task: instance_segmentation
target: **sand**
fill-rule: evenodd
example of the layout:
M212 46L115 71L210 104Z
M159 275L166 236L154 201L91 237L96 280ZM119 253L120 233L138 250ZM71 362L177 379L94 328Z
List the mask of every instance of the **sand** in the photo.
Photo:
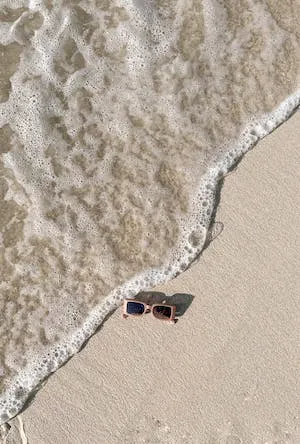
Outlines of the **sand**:
M29 444L89 443L98 444L148 443L181 444L269 444L300 444L300 301L299 297L300 283L300 190L299 183L300 147L300 112L258 144L243 160L235 172L225 179L216 220L224 225L224 229L203 253L199 261L187 271L171 282L157 289L167 294L182 293L194 296L192 303L175 325L164 324L147 315L142 319L121 319L120 310L114 313L82 351L51 377L22 416L25 431ZM21 442L16 429L19 423L15 418L7 443Z

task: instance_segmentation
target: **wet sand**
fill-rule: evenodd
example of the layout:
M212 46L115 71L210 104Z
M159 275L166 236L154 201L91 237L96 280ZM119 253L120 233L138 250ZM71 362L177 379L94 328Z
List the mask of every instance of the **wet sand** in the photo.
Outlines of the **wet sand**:
M139 320L121 320L121 310L115 312L81 352L52 376L22 416L25 433L30 444L85 443L98 444L153 443L174 444L270 444L281 443L296 444L300 442L300 380L299 376L300 354L300 278L299 274L300 258L300 183L299 176L300 154L300 112L262 141L245 157L235 172L225 179L216 220L224 225L223 231L202 254L200 261L173 281L156 289L167 294L184 293L194 296L193 302L175 325L164 324L148 315ZM21 442L13 427L6 443ZM11 424L20 425L16 419Z

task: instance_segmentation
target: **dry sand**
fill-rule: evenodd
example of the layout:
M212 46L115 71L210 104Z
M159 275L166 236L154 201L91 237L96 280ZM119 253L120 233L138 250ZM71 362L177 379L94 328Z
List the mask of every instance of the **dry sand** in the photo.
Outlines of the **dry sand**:
M300 188L299 184L300 148L300 112L263 141L245 157L235 173L226 178L216 219L224 224L224 230L210 245L196 265L173 281L159 288L168 294L187 293L194 296L194 300L186 312L174 326L157 321L149 315L139 320L121 320L119 309L80 353L54 375L37 395L31 406L22 415L28 444L121 444L126 443L203 444L300 444L300 438L300 239ZM19 442L13 429L7 442Z

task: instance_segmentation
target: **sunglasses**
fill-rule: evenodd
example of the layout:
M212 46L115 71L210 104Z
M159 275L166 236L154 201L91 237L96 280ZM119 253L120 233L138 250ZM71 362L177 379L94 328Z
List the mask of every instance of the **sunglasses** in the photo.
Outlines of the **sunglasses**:
M150 305L143 302L132 299L125 299L123 303L123 315L122 313L123 318L127 318L129 316L137 316L135 317L141 316L147 312L151 311L154 317L160 320L167 321L175 324L175 317L176 307L171 305L166 305L162 303Z

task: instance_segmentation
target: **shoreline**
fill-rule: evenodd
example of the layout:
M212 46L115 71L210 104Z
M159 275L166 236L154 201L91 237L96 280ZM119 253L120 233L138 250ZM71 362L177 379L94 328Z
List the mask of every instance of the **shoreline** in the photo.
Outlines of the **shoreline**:
M156 288L169 294L184 292L194 295L194 301L185 314L174 327L162 325L148 315L144 320L120 321L120 310L113 314L82 351L50 378L44 389L37 394L31 406L22 414L28 439L33 444L60 442L79 443L83 442L116 444L126 442L142 442L153 435L162 443L223 443L228 439L261 443L290 436L290 442L296 444L300 439L300 422L296 420L300 407L295 394L300 390L296 363L300 356L296 346L300 316L300 309L297 298L300 282L296 278L296 271L299 267L299 217L294 209L299 199L299 173L296 167L300 149L300 113L296 112L288 121L281 125L245 156L235 172L226 179L216 217L224 221L225 229L202 254L199 262L171 281ZM168 389L164 391L157 390L156 382L167 385ZM134 390L129 385L133 378Z
M243 160L245 155L264 138L273 132L288 120L299 109L300 97L300 92L296 92L285 100L272 112L263 115L259 121L255 120L242 131L235 148L237 155L233 158L228 151L223 155L223 159L217 163L204 174L199 183L198 189L201 189L201 183L205 185L210 184L209 195L206 199L209 205L203 208L197 199L193 199L190 219L192 220L180 241L179 245L184 245L190 248L174 248L174 252L169 256L174 258L169 264L169 275L162 269L156 269L144 272L135 276L121 286L112 291L103 301L100 305L95 307L88 316L82 327L75 332L62 342L47 350L47 354L41 356L38 361L31 362L22 372L24 381L18 374L10 386L9 394L0 397L0 404L13 403L13 408L2 408L0 425L12 418L23 409L41 384L50 376L69 361L72 357L76 355L90 338L98 331L102 324L112 311L119 306L122 296L133 297L140 291L135 288L136 283L142 277L147 275L150 288L154 285L162 285L161 280L167 283L182 273L182 264L187 265L187 271L201 253L207 242L206 236L212 223L211 217L217 210L218 201L217 196L220 188L219 179L223 180L230 171ZM201 243L193 247L188 241L189 237L196 231L200 221L201 225ZM34 374L33 369L38 369L40 373L33 379L30 375ZM17 391L22 393L16 398L11 395ZM277 116L283 116L285 120L281 121ZM180 254L180 264L176 259ZM59 359L54 357L59 353ZM199 200L199 193L195 193ZM222 177L218 176L221 171Z

